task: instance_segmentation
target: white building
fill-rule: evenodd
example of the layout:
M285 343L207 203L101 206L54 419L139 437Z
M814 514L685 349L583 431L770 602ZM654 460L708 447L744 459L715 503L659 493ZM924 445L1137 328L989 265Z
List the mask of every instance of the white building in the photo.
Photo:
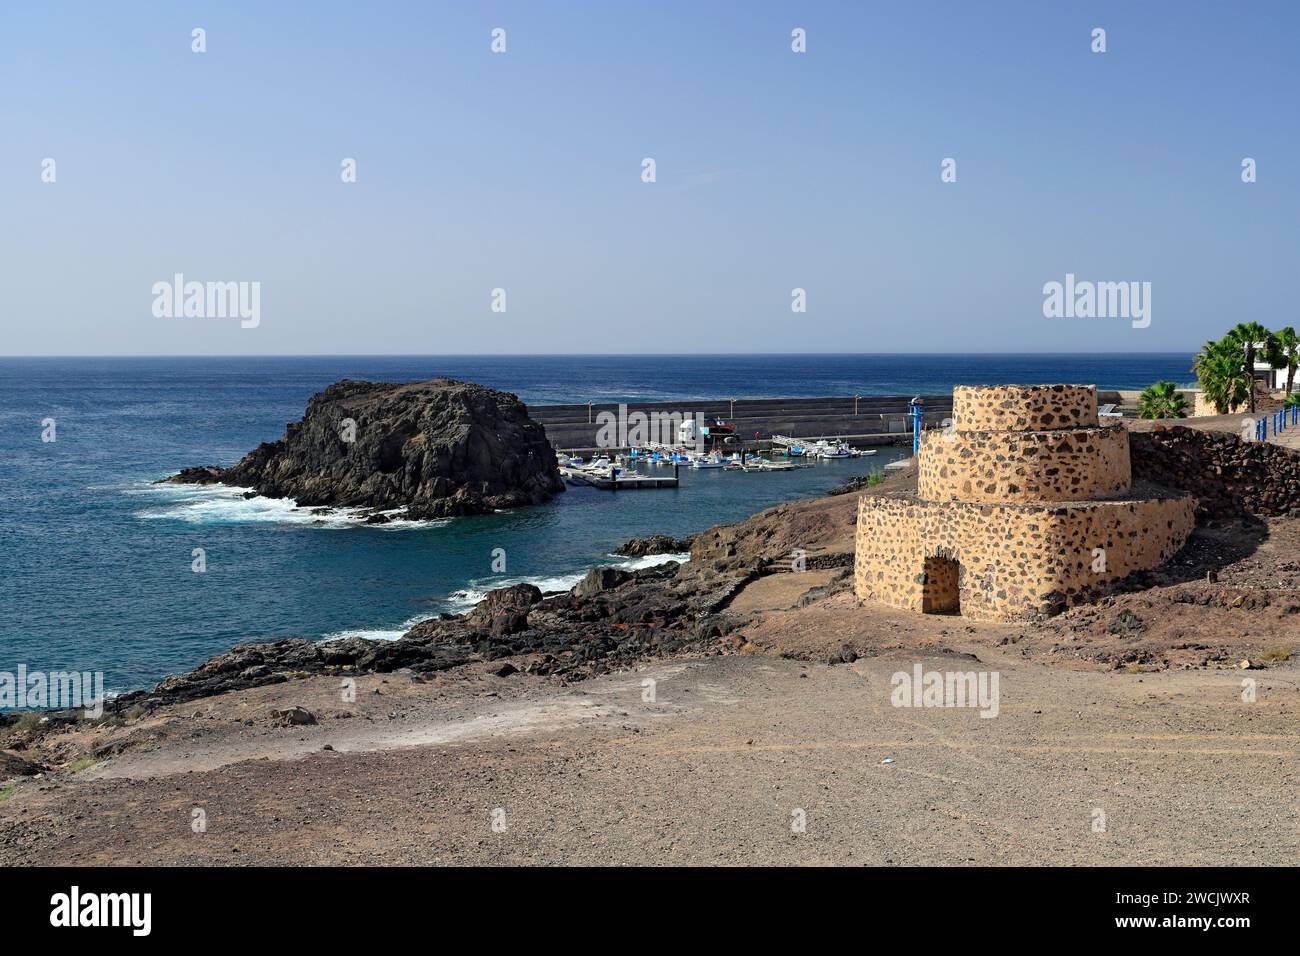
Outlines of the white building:
M1257 357L1254 364L1254 379L1267 385L1270 389L1279 390L1284 390L1286 386L1287 374L1287 368L1274 369L1267 361L1262 361ZM1293 385L1300 383L1300 370L1297 370L1296 381Z

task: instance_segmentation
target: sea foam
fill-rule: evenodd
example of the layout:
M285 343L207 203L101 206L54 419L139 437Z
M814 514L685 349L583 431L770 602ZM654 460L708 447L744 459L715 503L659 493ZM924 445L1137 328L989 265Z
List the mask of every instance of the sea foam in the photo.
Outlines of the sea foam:
M412 627L419 622L437 617L441 613L461 614L470 610L485 598L489 591L518 584L532 584L544 593L565 592L581 581L589 569L571 574L481 578L472 580L462 589L453 592L440 602L439 610L409 618L395 629L345 629L325 635L323 640L335 640L353 637L375 640L394 640L400 638ZM651 567L668 562L683 563L689 561L689 553L660 554L631 558L610 554L613 560L592 566L612 566L631 571Z
M317 506L300 507L291 499L268 498L264 496L243 497L254 489L221 485L168 484L129 489L126 493L152 497L160 501L159 506L136 512L135 517L145 520L173 520L198 525L257 524L271 523L310 526L334 530L364 527L394 531L439 527L450 523L451 519L416 520L399 517L405 510L400 508L379 512L392 519L384 524L366 524L367 508L336 508L320 513Z

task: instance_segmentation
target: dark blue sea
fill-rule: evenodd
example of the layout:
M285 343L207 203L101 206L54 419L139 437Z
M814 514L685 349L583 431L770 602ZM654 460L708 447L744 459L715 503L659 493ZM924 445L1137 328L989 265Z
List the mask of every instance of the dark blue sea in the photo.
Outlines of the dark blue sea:
M705 398L940 393L957 384L1073 382L1139 389L1159 379L1189 382L1191 354L1134 355L906 355L184 358L0 358L0 669L104 671L106 686L115 691L146 687L243 641L298 635L317 639L350 633L393 638L419 618L468 607L487 589L525 580L550 590L569 586L593 564L637 562L609 557L609 551L627 538L658 532L680 535L744 517L785 500L813 495L902 454L889 449L872 458L828 462L796 472L757 474L685 470L680 489L617 495L593 489L570 489L548 505L450 521L367 526L342 518L321 519L287 502L244 498L230 490L155 486L151 482L190 464L230 464L261 441L279 438L286 423L300 418L308 396L341 378L401 381L448 375L511 391L528 403ZM506 551L506 573L491 573L494 548ZM206 552L206 572L191 570L196 547ZM41 441L46 418L55 420L55 442Z

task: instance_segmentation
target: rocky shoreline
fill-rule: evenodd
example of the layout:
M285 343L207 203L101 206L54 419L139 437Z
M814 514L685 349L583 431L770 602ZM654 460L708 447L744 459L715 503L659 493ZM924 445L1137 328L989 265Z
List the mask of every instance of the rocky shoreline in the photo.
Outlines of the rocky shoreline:
M505 675L518 671L576 681L653 658L685 653L720 653L727 637L753 620L754 614L729 609L734 596L759 577L790 570L787 558L798 549L805 569L836 572L829 583L809 593L816 601L848 590L852 556L853 510L842 505L850 490L889 495L915 487L916 472L909 467L868 488L837 489L831 496L780 505L736 524L715 526L686 539L661 534L627 542L615 551L627 557L690 552L688 563L667 562L637 571L597 566L567 593L547 595L525 583L493 590L470 612L419 622L396 642L355 638L326 642L294 638L263 644L245 643L187 673L164 680L152 691L125 695L113 702L114 707L153 706L318 674L386 673L402 668L427 675L474 662L502 662L495 672ZM1135 436L1135 473L1198 495L1200 524L1251 520L1250 511L1286 515L1283 495L1300 483L1300 455L1218 434L1157 425ZM1146 586L1169 572L1136 575L1132 585ZM1215 555L1203 554L1200 559L1210 566Z
M517 584L490 591L470 612L418 622L398 640L351 638L328 641L288 638L263 643L245 642L186 673L164 679L151 691L133 691L106 702L110 714L155 707L322 674L341 676L404 670L426 675L475 662L504 662L493 671L503 676L519 671L569 680L584 679L655 657L706 650L748 619L725 613L726 605L742 587L772 565L760 556L743 562L710 554L707 548L684 563L675 560L633 571L607 566L592 568L568 593L545 595L533 584ZM641 556L678 552L691 541L657 536L628 542L619 553Z
M491 672L503 676L519 672L572 682L671 655L725 653L735 650L733 636L763 616L731 605L738 594L761 577L791 571L790 554L801 550L803 570L830 572L827 582L807 591L801 606L850 591L854 520L853 495L843 494L782 504L736 524L715 526L687 539L658 534L624 543L616 553L634 557L690 552L688 563L671 561L634 571L607 566L594 568L567 593L544 594L533 585L519 584L491 591L470 612L421 621L395 642L353 638L325 642L298 638L243 643L190 671L161 681L152 691L130 692L106 702L108 714L139 713L176 703L318 675L347 676L405 670L418 678L470 664L495 664ZM1289 493L1300 479L1300 456L1286 450L1252 446L1229 436L1156 426L1135 441L1135 470L1199 495L1198 523L1210 529L1227 527L1236 543L1229 548L1203 535L1190 545L1182 565L1136 576L1135 587L1216 577L1213 568L1251 553L1260 532L1251 511L1289 515ZM1124 603L1102 596L1098 604L1049 625L1051 633L1102 627L1111 635L1122 633ZM871 488L868 493L893 494L915 486L915 470L906 468ZM1210 602L1213 598L1186 590L1170 598L1177 605ZM51 727L74 721L79 714L49 713ZM1232 610L1248 602L1234 593ZM0 716L0 727L17 718ZM1113 592L1125 593L1124 581Z
M754 578L786 568L778 563L784 542L772 532L785 523L792 505L782 505L735 525L722 525L685 539L660 534L624 542L614 553L638 557L690 553L690 561L669 560L634 572L611 566L593 567L569 592L545 595L535 585L519 584L492 590L469 612L419 622L397 641L356 638L322 641L296 637L240 644L187 672L164 679L152 689L125 693L105 702L106 715L140 714L178 703L320 675L348 676L404 670L426 676L473 663L500 662L492 671L504 677L517 672L553 677L563 682L585 679L654 658L691 653L720 653L719 643L753 616L727 612L728 604ZM78 711L48 713L49 730L81 719ZM18 719L0 714L0 728ZM846 572L838 589L849 587ZM755 522L767 529L755 533Z

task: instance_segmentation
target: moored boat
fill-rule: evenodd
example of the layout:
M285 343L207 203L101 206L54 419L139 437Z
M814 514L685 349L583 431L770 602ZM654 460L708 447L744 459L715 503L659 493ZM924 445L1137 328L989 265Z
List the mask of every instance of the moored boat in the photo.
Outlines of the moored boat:
M699 456L693 457L690 461L690 467L698 469L726 468L726 462L716 451L713 455L707 456Z

